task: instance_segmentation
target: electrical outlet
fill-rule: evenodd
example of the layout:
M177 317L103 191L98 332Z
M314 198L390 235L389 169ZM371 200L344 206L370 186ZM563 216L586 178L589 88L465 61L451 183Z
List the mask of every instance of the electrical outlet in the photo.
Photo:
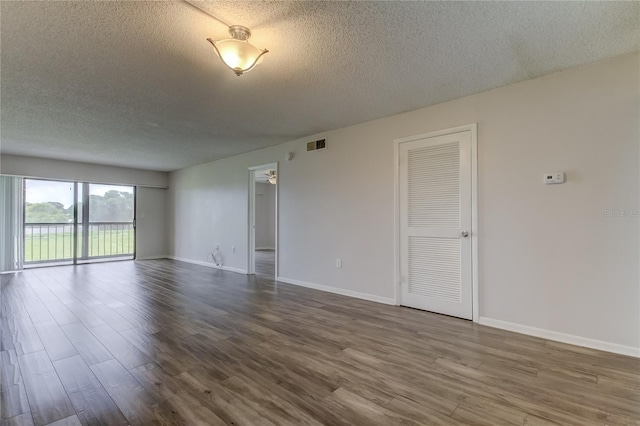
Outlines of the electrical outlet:
M336 261L336 268L342 268L342 260L341 258L337 258Z
M215 248L219 250L219 244L218 246L217 244Z
M234 253L236 253L236 249L234 245L232 248L232 253L236 254Z

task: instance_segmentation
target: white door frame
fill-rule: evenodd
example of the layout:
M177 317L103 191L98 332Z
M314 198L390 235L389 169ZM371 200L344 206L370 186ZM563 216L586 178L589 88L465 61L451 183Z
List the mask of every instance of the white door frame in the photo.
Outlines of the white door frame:
M279 255L279 195L280 179L278 167L278 162L274 162L255 166L249 167L249 188L248 211L248 241L247 274L255 274L255 196L256 192L255 171L265 169L275 169L277 182L276 186L275 201L275 274L274 279L278 277Z
M471 135L471 173L472 185L471 192L472 200L471 204L472 210L472 228L470 233L472 248L472 314L473 322L479 322L479 315L478 248L478 191L477 172L478 168L477 159L477 123L451 128L394 140L394 220L395 224L394 235L394 263L395 285L395 304L399 305L401 301L400 290L400 205L399 153L400 144L417 140L452 134L466 131L470 131Z

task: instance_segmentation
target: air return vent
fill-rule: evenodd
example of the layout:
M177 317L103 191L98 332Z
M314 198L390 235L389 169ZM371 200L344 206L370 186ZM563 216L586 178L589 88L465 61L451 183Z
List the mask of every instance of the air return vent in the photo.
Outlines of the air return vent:
M313 151L317 150L324 149L326 148L326 144L325 139L321 139L316 141L310 142L307 143L307 151Z

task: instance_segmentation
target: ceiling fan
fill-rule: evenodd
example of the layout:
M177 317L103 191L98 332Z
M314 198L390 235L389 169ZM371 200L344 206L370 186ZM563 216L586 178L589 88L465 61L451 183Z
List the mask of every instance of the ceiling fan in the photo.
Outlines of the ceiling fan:
M277 182L277 178L275 170L269 170L268 173L264 173L265 179L265 183L269 183L273 185L275 185Z

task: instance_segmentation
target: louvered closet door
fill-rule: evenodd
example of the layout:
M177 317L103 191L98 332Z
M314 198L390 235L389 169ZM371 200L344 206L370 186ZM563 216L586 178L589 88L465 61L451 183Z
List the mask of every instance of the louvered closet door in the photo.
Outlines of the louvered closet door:
M408 142L399 145L400 163L400 226L401 304L407 306L472 320L471 193L471 135L469 131Z

